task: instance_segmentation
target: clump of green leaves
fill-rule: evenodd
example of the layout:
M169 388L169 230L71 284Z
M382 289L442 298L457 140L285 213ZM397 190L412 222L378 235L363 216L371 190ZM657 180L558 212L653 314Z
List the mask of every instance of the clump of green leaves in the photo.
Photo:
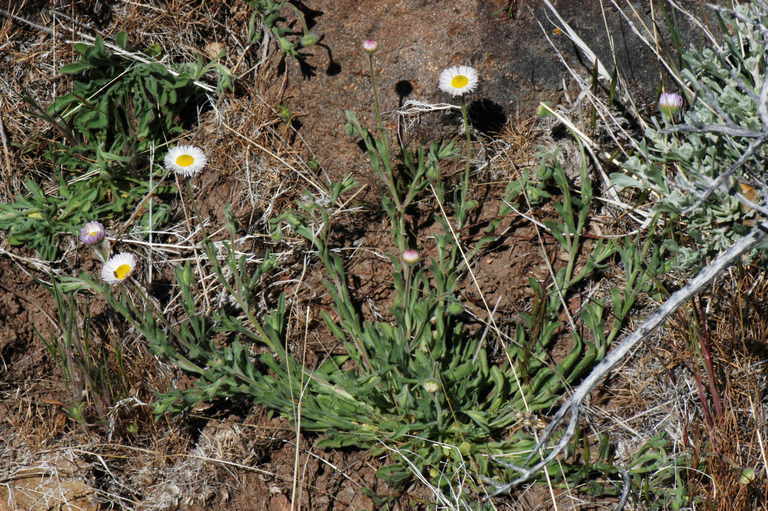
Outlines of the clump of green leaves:
M534 444L535 413L552 406L567 388L598 360L620 329L639 293L649 290L650 278L661 262L648 244L641 249L608 241L595 245L581 269L572 264L557 270L557 289L531 281L535 294L533 313L522 316L504 348L492 345L481 333L470 328L457 290L462 274L454 257L455 243L448 229L436 236L436 255L428 262L411 266L392 256L394 301L387 317L375 320L364 318L350 291L344 263L330 244L333 205L355 185L349 180L333 185L327 197L307 198L296 211L284 214L279 220L309 241L326 270L326 287L334 302L334 313L323 315L328 328L344 347L343 352L331 354L315 368L306 368L285 349L285 302L281 298L276 309L260 317L250 297L267 267L250 274L243 260L229 256L222 265L211 252L208 260L236 307L221 309L208 318L201 315L194 304L190 269L176 272L189 318L175 328L159 325L151 314L139 314L116 302L113 306L132 320L149 339L154 351L199 378L191 389L163 394L156 405L157 412L180 411L205 400L247 398L282 413L308 431L320 432L322 447L365 447L376 453L396 453L378 475L394 484L409 481L415 469L439 486L451 483L442 476L465 467L475 474L505 478L507 462L523 463ZM569 352L556 364L547 355L554 344L563 341L563 305L574 290L617 254L628 272L625 287L614 290L608 303L597 301L585 305L575 318L585 330L568 331ZM589 186L583 184L581 198L571 192L564 171L554 158L543 163L549 188L561 186L558 210L562 218L551 223L564 250L574 254L584 253L583 238L591 198ZM439 150L415 159L414 174L439 179ZM255 357L247 343L265 344L269 349ZM449 199L445 202L453 212L465 210ZM397 201L391 199L386 207L397 216ZM499 359L491 354L500 349L504 355ZM228 340L214 344L211 337ZM400 205L407 191L400 190Z
M763 20L768 12L762 3L747 3L735 6L733 11L721 11L722 41L719 47L692 48L683 53L681 75L691 93L687 99L689 104L677 124L667 119L654 119L654 126L636 146L637 152L625 161L625 172L612 175L616 186L636 188L657 200L657 209L670 214L685 224L689 239L670 241L670 247L676 251L676 266L687 269L695 268L748 232L757 212L737 200L736 195L741 194L758 204L765 202L768 179L764 166L768 125L765 120L763 91L766 83L766 49Z
M202 91L192 83L199 78L199 73L190 74L189 70L178 75L173 74L161 64L130 61L108 50L100 38L92 45L76 44L75 49L80 55L80 60L64 66L60 72L76 76L72 92L57 98L47 111L47 115L64 132L70 134L65 138L69 144L53 148L52 157L55 162L73 170L83 169L84 155L104 165L128 166L143 154L149 153L150 144L159 142L163 136L171 138L183 132L185 118L190 123L190 114L204 99ZM123 48L126 43L125 33L116 39ZM121 168L127 172L131 168Z
M332 447L353 446L371 448L374 453L399 452L390 464L380 470L378 475L396 484L411 479L414 469L430 477L435 484L446 483L439 474L452 473L463 463L474 473L489 476L504 473L504 465L496 460L521 463L535 443L532 432L536 412L554 405L566 388L599 358L614 335L639 291L648 286L645 278L629 282L627 290L617 290L615 297L618 318L606 338L604 313L607 307L597 302L584 307L582 314L591 339L574 332L571 351L557 365L549 362L548 353L562 332L562 300L533 280L537 313L523 316L508 341L502 360L493 360L491 348L482 335L469 329L458 292L461 265L452 258L455 243L448 230L436 236L437 255L425 266L412 267L392 257L395 299L388 320L368 320L362 316L349 291L342 260L329 246L322 227L330 225L330 216L316 201L303 202L301 212L282 217L294 230L311 241L326 269L326 286L334 301L335 316L325 315L326 325L345 347L346 355L332 358L321 367L323 379L350 396L343 400L329 393L314 413L308 402L302 403L302 423L311 412L325 418L323 445ZM572 229L569 235L561 238L567 248L577 255L589 205L570 194L564 199L562 230ZM607 243L595 248L589 264L577 273L565 267L556 273L560 290L566 294L616 252L617 246ZM636 277L648 269L638 262L642 255L627 248L627 263ZM561 166L551 170L567 186ZM457 213L464 210L454 202L451 209Z
M55 283L50 289L56 304L57 317L60 334L51 338L41 337L51 358L62 370L66 385L71 391L65 410L71 418L84 426L103 420L108 416L109 408L116 402L128 396L131 386L127 376L128 371L124 349L118 342L107 343L98 340L90 318L82 312L76 297L64 293L62 287Z
M211 242L206 242L205 249L215 276L223 288L228 303L207 316L198 308L193 290L195 283L190 264L176 268L176 278L181 294L186 320L177 325L172 324L140 285L133 289L140 299L132 298L129 293L94 280L85 273L78 278L64 278L60 286L67 291L91 291L104 297L112 308L148 340L150 351L198 378L193 388L183 391L171 391L161 396L154 405L156 414L182 411L200 402L257 395L263 391L263 367L250 356L249 346L255 343L268 347L270 356L289 364L289 371L301 372L302 368L286 351L284 345L285 303L282 297L274 310L262 315L256 315L257 307L253 299L265 276L275 267L276 259L269 255L254 268L246 263L245 256L238 256L230 244L225 244L223 262L219 261L218 249Z
M688 491L686 471L691 470L691 462L690 455L675 452L672 440L665 434L660 434L647 441L634 455L628 471L633 475L632 485L636 490L636 501L642 504L643 508L655 511L668 509L679 510L691 505L693 499Z
M309 30L305 17L301 10L291 2L271 0L248 0L246 1L254 9L249 20L248 29L251 42L260 43L264 37L265 30L277 40L280 50L286 55L297 59L301 57L300 50L312 46L318 42L320 37ZM291 22L281 13L287 9L291 10L301 25L301 33L291 27Z
M29 193L10 204L0 204L0 229L8 231L9 244L32 246L43 259L53 259L58 251L57 236L74 232L86 221L99 218L103 221L125 217L148 192L149 173L154 172L160 178L159 169L148 169L151 149L180 134L194 119L196 108L206 101L203 91L193 83L211 68L200 65L183 66L175 74L159 64L129 60L110 51L100 38L93 45L75 44L80 59L63 67L60 72L76 76L72 91L59 97L46 109L28 99L32 113L48 121L61 137L48 148L47 156L56 167L55 186L46 194L39 184L31 180L24 182ZM115 38L119 47L126 48L127 36L123 32ZM170 185L153 190L158 195L172 191ZM154 228L163 215L157 214L153 220Z
M600 435L596 453L592 452L591 441L583 436L572 441L574 447L580 444L582 458L589 460L591 456L596 456L593 461L585 463L579 467L571 465L572 471L569 475L568 481L585 481L579 490L586 494L603 497L609 496L618 497L628 490L628 501L634 503L637 508L652 510L680 510L691 504L693 500L688 491L686 472L691 469L691 456L674 451L673 442L663 433L647 440L628 460L618 460L607 434Z
M18 198L15 202L0 204L0 229L7 231L7 240L11 246L25 245L35 249L40 257L49 260L54 258L58 250L58 237L63 233L72 233L79 226L96 217L105 217L110 210L121 205L112 203L97 204L98 189L87 189L83 186L71 186L60 178L58 193L48 195L33 179L28 179L23 182L28 193Z

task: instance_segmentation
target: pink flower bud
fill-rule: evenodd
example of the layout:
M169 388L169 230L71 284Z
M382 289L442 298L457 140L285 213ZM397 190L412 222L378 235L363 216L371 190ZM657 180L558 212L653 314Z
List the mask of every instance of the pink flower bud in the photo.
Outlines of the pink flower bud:
M97 221L92 221L85 224L81 229L79 238L81 242L87 245L94 245L104 239L105 235L105 230L102 224Z
M367 39L362 41L362 46L365 51L369 53L374 53L377 49L378 45L377 41L369 39Z
M683 99L678 93L661 93L658 104L660 110L662 114L670 118L674 116L679 109L683 106Z
M403 252L401 256L403 262L410 265L417 264L420 260L420 255L418 251L412 249L408 249Z

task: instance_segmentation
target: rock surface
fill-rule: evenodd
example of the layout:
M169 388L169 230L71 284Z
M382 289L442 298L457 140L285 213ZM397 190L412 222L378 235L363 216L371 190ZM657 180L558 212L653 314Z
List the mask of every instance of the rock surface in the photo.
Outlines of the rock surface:
M402 88L411 89L407 97L431 103L457 101L436 89L440 70L453 65L470 65L478 70L481 82L478 90L470 98L479 109L479 128L499 129L507 119L530 116L540 101L559 101L567 71L544 35L544 29L572 66L587 77L589 72L571 42L548 21L551 16L541 0L394 0L388 1L318 0L306 3L310 8L307 12L313 31L323 35L321 45L313 49L307 60L313 75L298 80L294 72L290 103L294 111L302 114L303 133L322 166L335 176L350 174L365 175L369 170L364 156L356 145L344 132L344 110L353 110L369 123L372 115L372 101L367 58L360 44L364 38L378 41L375 63L384 111L393 111L404 98ZM606 0L551 0L559 13L597 54L610 72L614 68L605 26L614 40L618 66L641 100L652 101L659 90L661 75L653 55L633 33L614 6L605 5L605 25L600 4L611 4ZM438 114L431 114L422 132L432 138L449 124L458 127L458 119L448 122ZM683 16L677 13L674 19L681 28L684 41L694 37ZM650 13L650 0L631 2L639 14L647 19ZM699 14L711 16L699 2L688 0L679 3ZM656 7L655 15L665 23L668 18Z
M11 480L0 486L0 511L97 511L98 506L92 499L96 491L77 478L58 477L47 470L30 469L17 472Z

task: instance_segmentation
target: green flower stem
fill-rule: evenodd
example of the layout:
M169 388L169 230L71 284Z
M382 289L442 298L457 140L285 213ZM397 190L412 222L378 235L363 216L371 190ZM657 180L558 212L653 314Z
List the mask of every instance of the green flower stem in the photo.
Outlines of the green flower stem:
M374 112L377 131L377 135L386 137L384 130L381 116L380 97L376 79L372 53L367 53L368 58L370 77L371 85L374 98ZM388 141L387 142L387 146L389 146Z
M395 233L398 248L401 252L407 248L404 235L405 229L405 221L404 216L409 200L403 201L400 197L395 180L394 174L395 170L392 164L391 153L391 145L382 121L380 96L375 72L373 54L367 53L371 85L374 101L374 111L376 131L376 138L372 141L374 146L377 146L379 156L383 165L382 174L390 195L395 205L397 213L396 218L392 220L392 226ZM381 140L381 144L376 143Z
M470 157L472 144L471 139L471 128L469 120L469 104L465 103L461 108L465 134L465 156L467 159L462 181L460 204L460 208L463 214L460 215L458 228L460 230L463 226L465 218L464 211L464 206L468 197L469 187L469 179L471 168L471 159Z
M404 311L406 316L410 316L411 306L412 308L411 289L412 267L409 263L399 263L404 266L403 270L404 280L404 297L407 301L404 305ZM410 324L407 321L406 324Z

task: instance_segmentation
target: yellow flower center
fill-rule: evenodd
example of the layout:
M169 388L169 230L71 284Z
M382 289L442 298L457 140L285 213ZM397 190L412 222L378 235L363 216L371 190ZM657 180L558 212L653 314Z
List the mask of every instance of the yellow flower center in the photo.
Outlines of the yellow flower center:
M190 155L186 154L182 154L176 158L176 164L182 167L187 167L193 164L194 162L194 158Z
M458 89L463 88L467 86L469 82L469 78L464 75L455 75L451 80L451 87Z
M122 264L115 269L113 273L116 279L123 280L132 272L132 267L128 264Z

